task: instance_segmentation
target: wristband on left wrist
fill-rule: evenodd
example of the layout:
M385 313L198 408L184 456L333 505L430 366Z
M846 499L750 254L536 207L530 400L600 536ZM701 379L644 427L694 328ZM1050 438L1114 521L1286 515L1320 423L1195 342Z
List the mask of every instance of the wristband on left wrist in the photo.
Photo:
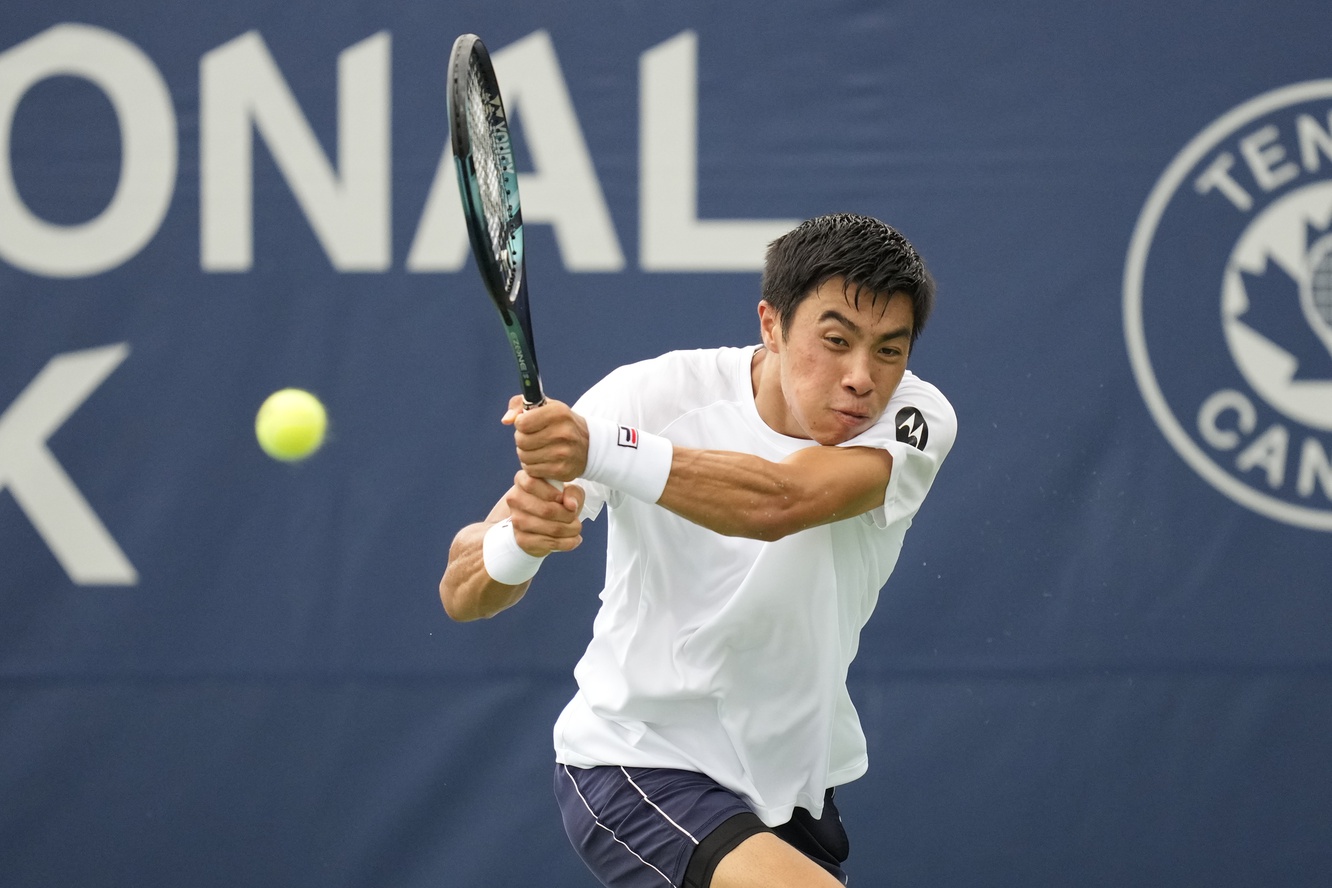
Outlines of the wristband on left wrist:
M520 585L534 577L544 560L544 556L532 556L518 545L511 521L507 519L488 528L483 539L483 564L489 576L497 582L512 586Z

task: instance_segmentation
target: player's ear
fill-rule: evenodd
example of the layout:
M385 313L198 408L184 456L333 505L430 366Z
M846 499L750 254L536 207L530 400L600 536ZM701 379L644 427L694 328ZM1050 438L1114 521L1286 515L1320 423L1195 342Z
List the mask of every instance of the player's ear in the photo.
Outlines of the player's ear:
M761 300L758 304L761 340L764 346L770 351L775 353L780 351L781 337L781 326L779 314L766 300Z

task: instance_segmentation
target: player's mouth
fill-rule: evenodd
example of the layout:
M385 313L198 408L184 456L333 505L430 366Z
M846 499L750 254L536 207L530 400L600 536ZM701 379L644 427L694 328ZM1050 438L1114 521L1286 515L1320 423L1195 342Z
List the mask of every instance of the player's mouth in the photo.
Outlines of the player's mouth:
M870 418L868 413L857 411L838 409L834 408L832 412L837 421L844 427L848 429L853 429L862 427L868 425Z

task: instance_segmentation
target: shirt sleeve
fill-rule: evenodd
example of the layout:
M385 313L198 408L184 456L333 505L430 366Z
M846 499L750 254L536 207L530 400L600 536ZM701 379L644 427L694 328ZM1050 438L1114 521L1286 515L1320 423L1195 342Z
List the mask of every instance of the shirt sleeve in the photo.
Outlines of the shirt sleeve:
M957 438L957 418L952 406L937 388L912 376L891 399L880 421L871 429L842 446L878 446L893 455L893 465L882 505L861 517L881 529L914 516L924 501L943 462Z
M589 389L572 407L580 416L601 418L670 438L666 428L683 410L682 405L701 384L697 368L700 354L710 354L717 350L701 350L692 352L677 351L618 367ZM620 491L580 478L575 482L587 492L582 517L586 520L594 519L606 505L617 508L626 496Z

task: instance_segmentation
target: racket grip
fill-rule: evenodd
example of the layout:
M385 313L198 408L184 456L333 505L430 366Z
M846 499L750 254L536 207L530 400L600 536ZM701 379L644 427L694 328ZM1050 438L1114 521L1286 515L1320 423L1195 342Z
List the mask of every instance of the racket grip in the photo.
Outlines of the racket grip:
M528 401L524 396L524 410L529 410L538 408L542 406L546 403L546 399L543 394L539 401ZM564 482L552 479L543 479L558 490L563 492L564 486Z

